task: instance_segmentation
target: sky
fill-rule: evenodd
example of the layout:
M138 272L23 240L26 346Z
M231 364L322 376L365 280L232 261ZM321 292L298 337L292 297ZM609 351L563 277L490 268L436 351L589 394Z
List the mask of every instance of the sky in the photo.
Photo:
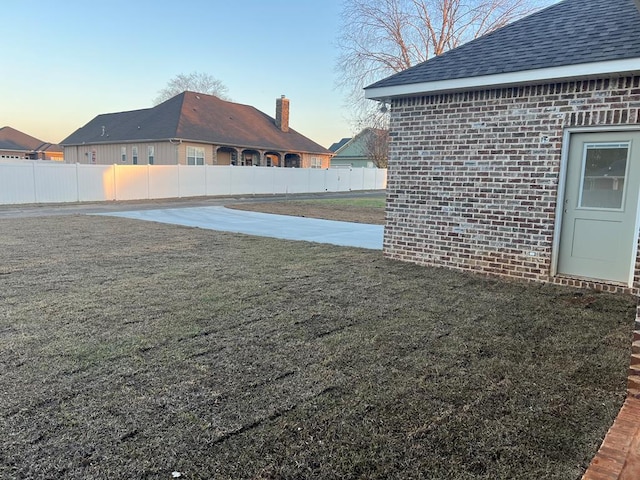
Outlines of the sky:
M9 126L47 142L58 143L99 114L153 107L153 100L170 79L181 73L203 72L221 80L228 88L228 95L234 102L251 105L271 116L275 116L275 100L283 94L290 99L290 126L325 147L353 134L343 91L336 88L337 41L342 0L183 0L175 2L153 0L2 0L3 46L3 70L0 76L0 127Z

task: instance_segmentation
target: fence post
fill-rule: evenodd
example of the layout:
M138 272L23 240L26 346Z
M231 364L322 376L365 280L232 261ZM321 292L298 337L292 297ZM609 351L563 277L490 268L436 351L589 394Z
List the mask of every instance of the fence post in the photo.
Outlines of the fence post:
M37 190L36 173L36 166L35 162L32 162L32 174L34 193L34 203L38 203L38 194Z
M77 161L75 165L76 187L76 199L79 204L80 201L80 192L79 169Z
M251 191L252 196L255 196L256 194L256 167L253 165L251 166L252 176L251 182L252 186L252 193Z
M113 200L116 201L117 201L117 174L116 170L117 168L117 164L113 164L113 198L114 196Z
M178 198L181 198L181 187L180 168L181 166L178 162L177 166L177 170L178 188Z

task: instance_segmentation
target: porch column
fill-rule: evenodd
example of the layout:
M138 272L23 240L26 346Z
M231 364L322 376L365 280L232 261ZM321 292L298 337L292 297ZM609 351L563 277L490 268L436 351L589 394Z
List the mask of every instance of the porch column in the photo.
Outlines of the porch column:
M212 145L213 149L212 160L212 165L217 165L218 161L217 160L217 156L218 150L220 147L216 145Z

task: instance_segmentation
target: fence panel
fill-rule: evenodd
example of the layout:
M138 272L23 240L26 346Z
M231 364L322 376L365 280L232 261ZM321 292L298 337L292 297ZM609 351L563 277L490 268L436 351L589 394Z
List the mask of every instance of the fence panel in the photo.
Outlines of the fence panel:
M365 190L364 173L365 168L361 167L358 168L354 168L351 170L350 185L349 184L350 190Z
M75 165L43 163L34 163L33 164L34 181L36 194L36 199L38 203L54 203L73 202L78 201L78 189L77 169Z
M115 173L115 165L90 165L76 164L77 171L78 193L78 201L110 201L115 200L116 196Z
M149 198L175 198L180 196L181 192L180 179L177 166L162 165L154 166L147 165L148 173Z
M236 167L222 166L206 166L206 178L207 190L206 195L213 196L219 196L230 195L231 189L231 169Z
M114 165L115 183L115 193L116 200L136 200L149 198L149 191L148 170L146 166L142 165Z
M35 203L37 202L34 177L34 165L31 163L9 164L2 163L0 166L1 175L0 173L0 203L5 204L12 204Z
M226 167L230 169L230 195L245 194L254 194L254 185L255 169L258 167Z
M180 189L179 196L186 197L205 196L207 192L206 178L206 166L183 166L179 165L177 166Z
M374 185L377 183L376 172L379 169L363 168L363 176L362 174L363 182L363 186Z
M268 167L200 166L96 165L25 162L16 163L0 163L0 204L46 203L61 202L127 200L205 196L314 193L359 190L386 189L386 170L361 168L355 169L309 169Z
M274 194L275 177L278 175L277 168L271 167L252 167L255 171L254 173L253 194Z
M272 184L272 194L285 194L289 192L288 184L289 178L286 172L280 172L283 170L293 170L288 168L272 167L277 172L274 172L274 176Z
M339 191L339 182L340 174L339 169L334 168L325 170L325 187L326 191L331 192L335 192Z
M309 173L310 169L288 168L285 169L286 185L286 193L292 194L299 193L305 193L310 192L309 187Z
M386 189L387 185L387 180L388 170L386 169L374 169L376 170L375 177L375 182L373 188L375 190L377 190Z
M309 176L308 185L309 192L313 192L315 193L328 191L326 189L326 169L308 169Z

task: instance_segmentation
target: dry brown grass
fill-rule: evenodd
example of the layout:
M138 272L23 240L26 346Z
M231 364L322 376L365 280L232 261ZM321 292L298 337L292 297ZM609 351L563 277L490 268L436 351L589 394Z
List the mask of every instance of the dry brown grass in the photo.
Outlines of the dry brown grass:
M389 261L380 252L253 237L106 217L70 216L0 221L0 391L0 478L37 479L170 478L174 470L187 479L478 479L579 479L623 401L635 299L544 285L519 284Z
M280 201L235 203L227 205L227 207L264 213L307 217L342 221L383 225L385 221L385 195L381 193L357 198L301 200Z

